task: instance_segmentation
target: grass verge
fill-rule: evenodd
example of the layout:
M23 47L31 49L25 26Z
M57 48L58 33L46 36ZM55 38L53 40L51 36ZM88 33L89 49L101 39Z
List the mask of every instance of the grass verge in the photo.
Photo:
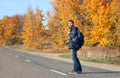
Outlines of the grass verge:
M59 56L59 57L71 59L71 56L68 50L63 48L64 49L60 48L52 48L44 49L37 51L39 50L35 50L31 48L26 47L22 45L16 45L12 46L8 46L14 49L25 51L34 52L38 52L49 53L53 53L58 54L56 53L61 53ZM106 57L108 56L102 57L95 56L95 58L92 54L91 56L88 54L78 54L78 58L83 61L95 62L100 63L104 63L111 64L120 65L120 57L112 57L114 58L110 57ZM92 53L94 52L89 52ZM84 51L83 53L85 53Z
M100 63L105 63L109 64L120 65L120 58L106 58L108 57L104 58L98 58L86 57L79 54L78 53L78 58L83 61L86 61ZM71 59L71 55L69 54L62 54L64 55L59 55L59 57L61 57Z

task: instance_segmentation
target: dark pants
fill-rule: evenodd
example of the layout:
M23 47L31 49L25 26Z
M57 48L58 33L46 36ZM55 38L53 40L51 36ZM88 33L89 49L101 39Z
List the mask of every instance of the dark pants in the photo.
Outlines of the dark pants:
M70 49L71 55L73 62L73 70L76 72L81 72L82 71L82 67L80 63L78 58L77 57L77 50L74 49Z

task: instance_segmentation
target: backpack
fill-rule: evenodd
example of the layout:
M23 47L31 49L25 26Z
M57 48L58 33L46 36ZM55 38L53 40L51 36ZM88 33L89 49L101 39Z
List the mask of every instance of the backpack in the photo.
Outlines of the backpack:
M83 33L78 30L77 32L77 36L76 34L75 38L72 39L72 40L75 44L74 45L77 50L79 50L84 44L84 37Z

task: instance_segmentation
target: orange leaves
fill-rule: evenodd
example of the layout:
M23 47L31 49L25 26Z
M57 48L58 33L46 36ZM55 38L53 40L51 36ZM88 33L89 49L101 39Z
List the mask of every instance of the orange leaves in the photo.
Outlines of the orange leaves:
M68 42L68 37L67 33L69 30L68 25L67 27L67 22L69 19L73 19L75 23L75 27L76 25L85 35L86 43L91 45L98 44L95 46L101 46L105 47L111 45L120 45L120 8L120 1L118 0L54 0L50 3L52 4L54 13L51 13L47 12L47 18L46 18L48 21L47 27L48 26L50 30L45 32L44 29L43 22L42 22L44 17L42 13L42 11L37 8L35 13L30 9L29 8L26 15L21 17L16 15L11 17L6 16L1 20L0 21L0 44L5 44L5 42L7 39L11 39L18 38L18 37L23 39L23 42L26 46L36 48L40 48L42 42L43 44L44 40L50 40L51 42L61 46L66 45ZM23 31L23 32L20 31L24 30ZM23 20L24 17L24 22Z
M11 44L17 41L19 41L19 39L23 41L22 42L27 46L29 47L38 48L36 49L40 48L41 44L42 41L43 43L46 34L44 30L44 27L42 21L43 21L43 17L44 17L42 13L42 11L37 8L36 7L36 12L35 14L32 10L28 9L27 15L23 16L18 16L18 15L10 17L6 16L1 20L0 21L0 44L4 44L4 42L7 46L7 44ZM24 21L23 19L24 17Z
M23 40L24 44L25 45L29 47L36 48L36 49L40 48L40 42L42 42L42 39L45 37L41 35L44 33L43 24L42 26L43 16L42 11L40 11L37 7L36 9L36 13L35 13L30 9L28 9L28 12L24 20L24 25L22 35Z
M18 29L17 28L19 27L20 21L18 16L14 16L12 17L7 21L8 23L7 28L6 26L6 30L4 34L5 34L5 38L8 39L12 39L16 37L14 36L18 34L16 34Z
M62 46L68 42L68 37L67 33L69 30L68 25L67 27L67 22L69 19L73 19L75 22L75 23L78 27L81 26L80 21L80 19L79 21L76 15L76 13L79 13L80 8L79 4L80 6L79 0L54 0L52 3L53 9L55 14L52 16L49 14L48 18L50 18L48 19L52 21L48 22L48 24L50 28L50 30L53 30L50 32L55 32L52 37L54 40L55 38L55 43L60 45Z
M86 0L87 4L86 2L88 9L87 7L88 16L86 18L94 24L94 26L91 32L91 39L89 39L90 41L93 40L92 42L94 43L99 42L98 46L99 45L104 46L108 44L107 37L110 31L111 30L109 30L113 23L113 19L115 19L115 15L112 15L115 13L112 9L117 7L112 7L113 3L112 0L93 0L90 2L88 2L89 0L88 1ZM97 36L97 40L96 42L96 38ZM93 32L94 31L96 32Z
M49 21L52 20L52 22L47 24L51 27L51 30L54 29L52 30L58 33L55 33L53 37L59 42L56 42L61 44L63 43L61 42L66 43L67 39L67 37L66 33L68 32L67 23L66 25L67 20L72 19L75 21L75 25L82 31L84 32L86 36L85 38L87 42L85 43L93 45L97 43L99 43L95 46L101 46L105 47L109 45L108 43L110 43L108 39L109 39L108 36L111 31L110 30L111 27L115 25L115 23L114 21L118 19L120 12L119 10L120 6L119 7L120 1L118 0L84 0L80 2L78 1L80 0L53 0L52 5L55 13L54 15L49 17ZM84 28L83 26L84 24ZM58 40L59 39L61 40Z
M20 26L20 20L18 15L16 15L11 17L5 16L4 17L1 21L0 24L1 29L0 30L1 41L2 40L3 40L2 43L7 44L7 40L9 39L14 40L16 37L17 39L19 34L20 28L19 30Z

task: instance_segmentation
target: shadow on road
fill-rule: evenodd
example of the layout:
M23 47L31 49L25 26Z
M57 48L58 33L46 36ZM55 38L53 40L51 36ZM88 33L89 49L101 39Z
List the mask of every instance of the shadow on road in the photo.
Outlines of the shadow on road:
M82 72L82 74L102 74L109 73L107 74L116 73L120 73L120 71L105 71L103 72Z

